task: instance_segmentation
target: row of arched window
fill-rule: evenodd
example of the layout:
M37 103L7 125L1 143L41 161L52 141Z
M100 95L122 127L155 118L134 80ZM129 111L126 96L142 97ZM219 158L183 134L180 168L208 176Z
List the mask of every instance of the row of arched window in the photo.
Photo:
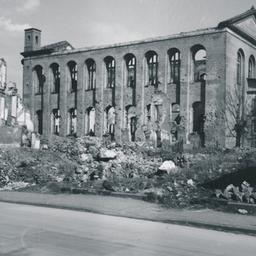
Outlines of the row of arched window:
M114 136L115 118L115 108L111 106L107 106L104 112L104 134L109 134L113 137ZM95 134L96 112L94 107L90 107L86 109L85 114L85 134L87 135L94 136ZM71 108L68 110L67 123L67 134L70 135L76 135L77 129L77 109L75 108ZM61 118L59 109L53 109L51 113L51 130L52 134L59 135L60 129L60 118ZM38 131L41 135L42 133L42 110L37 110L36 113L38 120Z
M237 75L236 82L237 80L237 85L242 85L243 83L244 78L245 74L245 57L244 53L242 49L239 49L237 53ZM253 55L252 54L249 58L248 63L248 79L255 78L255 59Z
M191 48L192 52L193 64L194 81L200 81L201 77L206 71L206 52L204 47L200 45L197 45ZM180 51L176 48L171 48L168 52L169 65L168 66L168 82L176 84L180 82L180 76L181 56ZM152 85L157 86L159 82L158 79L158 65L159 67L158 54L154 51L148 51L145 55L147 68L146 69L146 85ZM105 88L114 88L116 83L116 60L111 56L104 57L105 69ZM126 67L126 80L125 82L128 87L136 87L136 57L130 53L124 56ZM96 88L96 64L94 60L90 58L85 61L86 85L86 90L92 90ZM77 63L74 61L67 62L69 91L73 92L77 91L78 75ZM59 93L60 87L60 66L56 63L52 63L50 66L50 75L51 93ZM36 88L35 93L39 94L43 93L43 86L45 79L42 68L39 64L33 70L36 75L34 77L34 83Z

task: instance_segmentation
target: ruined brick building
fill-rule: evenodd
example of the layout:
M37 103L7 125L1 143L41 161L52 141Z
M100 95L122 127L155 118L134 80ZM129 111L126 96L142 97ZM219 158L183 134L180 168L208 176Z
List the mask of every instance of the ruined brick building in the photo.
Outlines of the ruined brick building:
M2 133L2 129L6 126L10 127L11 126L21 126L25 124L31 131L33 128L33 124L30 115L29 111L25 109L18 91L14 82L8 82L7 75L7 63L4 58L0 58L0 133ZM1 145L1 140L0 143Z
M243 133L243 143L250 145L255 145L256 139L256 94L255 71L256 43L256 10L253 8L237 16L219 23L216 27L139 41L105 46L75 49L68 42L64 41L41 47L41 31L35 28L25 29L25 45L23 54L23 99L25 104L30 110L34 120L35 128L39 133L46 137L56 134L62 136L72 135L79 136L87 134L101 137L108 134L119 143L126 140L135 141L151 140L157 146L179 140L189 143L194 134L198 134L202 145L231 146L235 144L233 133L236 122L246 121L246 133Z

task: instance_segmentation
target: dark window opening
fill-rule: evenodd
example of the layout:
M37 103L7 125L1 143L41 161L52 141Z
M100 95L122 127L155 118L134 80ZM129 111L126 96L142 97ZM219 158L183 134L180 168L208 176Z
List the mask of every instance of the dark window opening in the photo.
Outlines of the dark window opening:
M205 80L206 74L206 52L205 48L201 45L196 45L192 47L193 64L193 68L194 82L200 82Z
M242 57L240 52L238 52L237 57L237 84L240 85L241 85L242 81L241 82L242 78L242 62L241 64L242 60Z
M43 73L43 68L40 66L36 66L34 69L35 75L34 79L35 79L34 81L36 89L35 87L35 93L38 94L43 94L43 88L45 80L45 77Z
M243 84L244 74L244 55L242 50L240 49L237 53L237 79L236 77L237 81L237 85L241 85Z
M43 115L42 110L38 110L36 113L37 117L37 130L40 135L42 135L43 131Z
M255 116L256 118L256 98L255 96L252 100L252 105L251 112L252 116Z
M136 60L134 56L132 55L128 55L126 58L127 77L127 86L130 87L134 88L136 85Z
M53 121L52 128L53 134L58 135L59 135L60 125L60 113L59 109L54 109L52 112L53 117Z
M37 45L38 43L39 39L38 41L38 36L35 36L35 40Z
M88 74L88 78L87 82L88 82L86 89L88 90L92 90L96 88L96 64L94 60L90 59L87 62L86 60Z
M74 108L73 108L69 110L69 135L71 135L76 136L77 128L77 110Z
M146 119L147 117L147 122L150 122L151 120L151 104L148 104L146 107L147 112Z
M114 141L115 127L115 108L111 106L108 106L105 110L105 114L104 127L105 133L110 135L112 141L113 139Z
M131 117L130 122L130 127L131 137L131 141L133 141L134 143L135 139L136 132L137 126L137 118L135 117Z
M90 136L95 136L95 108L91 107L87 109L86 114L86 134Z
M115 60L111 57L107 57L105 60L107 77L106 78L106 87L109 88L114 88L115 86Z
M52 87L52 92L55 93L59 93L60 87L60 69L58 64L55 63L51 65L52 72L53 76Z
M74 62L72 61L68 63L70 74L70 88L71 92L76 92L77 90L77 77L78 73L77 68L77 64Z
M170 83L179 83L180 81L180 53L177 49L173 49L169 51L169 55L170 71L169 76L170 74L169 80L170 78Z
M253 56L251 56L249 60L248 71L248 78L255 78L255 60Z
M154 52L148 52L146 55L147 63L147 67L148 67L147 71L148 85L152 85L157 86L158 84L158 57L156 53Z

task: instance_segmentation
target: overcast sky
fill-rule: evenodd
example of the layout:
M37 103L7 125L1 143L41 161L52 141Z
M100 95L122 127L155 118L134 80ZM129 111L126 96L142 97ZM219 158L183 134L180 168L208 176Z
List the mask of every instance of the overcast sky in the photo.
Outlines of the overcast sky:
M22 69L20 52L23 52L24 34L24 29L30 27L34 27L42 30L42 45L52 43L63 40L67 40L76 48L95 45L109 44L114 43L135 40L162 35L161 36L203 28L216 26L219 22L250 9L253 4L256 8L256 0L71 0L0 0L0 58L3 57L7 61L8 69L8 81L12 81L16 82L19 90L21 90L22 84Z

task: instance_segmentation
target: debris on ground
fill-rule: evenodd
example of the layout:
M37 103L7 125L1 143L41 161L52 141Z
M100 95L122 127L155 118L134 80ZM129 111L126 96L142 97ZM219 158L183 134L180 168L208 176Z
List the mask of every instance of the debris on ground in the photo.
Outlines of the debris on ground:
M215 192L215 196L220 199L226 199L226 200L242 202L251 204L255 204L256 202L256 188L251 186L247 181L243 181L240 186L235 186L232 184L228 185L222 192L220 189L216 189Z
M227 152L221 151L189 153L182 154L155 148L143 142L125 144L121 146L108 140L102 141L98 138L91 136L85 136L80 138L52 136L51 141L41 141L41 150L25 147L14 149L0 149L0 188L5 189L29 191L36 191L44 193L57 193L75 191L98 191L102 190L126 193L136 193L143 194L146 200L155 201L171 207L186 207L196 204L204 204L209 201L212 196L214 190L204 185L225 175L235 173L239 167L255 164L254 160L256 152L246 151L239 151ZM252 190L253 184L249 181L243 182L239 188L234 185L216 189L215 194L217 198L235 198L243 202L255 203L256 199L254 195L256 190Z

